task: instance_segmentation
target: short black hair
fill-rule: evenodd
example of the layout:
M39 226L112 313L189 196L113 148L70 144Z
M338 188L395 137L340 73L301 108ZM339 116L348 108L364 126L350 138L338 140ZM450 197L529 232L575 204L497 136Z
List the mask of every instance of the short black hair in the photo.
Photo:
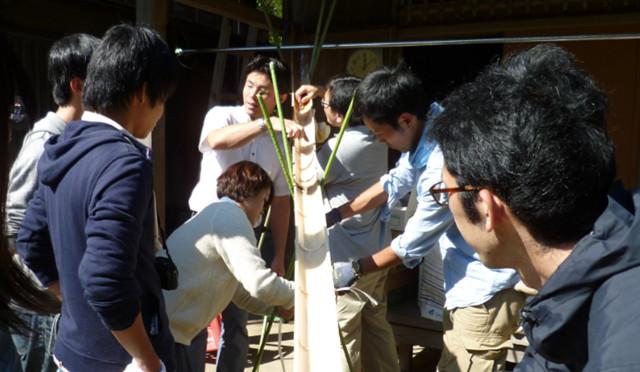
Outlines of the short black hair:
M240 161L232 165L223 172L217 179L217 194L218 198L227 197L237 202L241 202L248 198L258 195L263 189L269 189L269 205L273 196L273 182L265 170L257 164L250 161Z
M102 113L126 110L133 96L146 84L146 94L153 106L166 100L174 91L178 81L178 64L175 56L158 33L146 27L122 24L111 27L105 34L100 45L96 50L89 64L83 95L83 102L86 109Z
M414 115L420 120L424 120L429 109L429 105L420 79L402 64L393 69L384 67L366 76L359 85L356 95L356 107L359 114L368 118L379 124L385 124L397 128L399 115L406 112Z
M49 52L48 63L48 80L52 89L52 95L55 103L59 106L63 106L68 104L72 98L71 91L69 84L73 78L78 78L85 81L87 71L87 67L94 51L100 43L99 39L93 36L80 33L66 36L54 42Z
M266 75L271 82L270 62L274 62L275 72L278 83L279 94L287 94L290 90L290 74L288 66L283 62L278 59L259 55L257 55L245 66L243 74L243 82L245 82L248 75L253 72L258 72Z
M548 245L574 242L589 232L608 202L607 194L615 176L614 146L606 130L607 98L590 76L576 66L574 56L560 47L542 44L509 58L505 62L492 64L472 82L465 84L451 94L443 103L445 110L434 122L430 134L442 149L446 167L461 185L487 187L504 201L537 241ZM478 222L480 218L474 204L478 193L461 193L462 203L470 222Z
M333 111L344 116L348 110L349 105L356 90L362 79L349 75L339 75L332 78L326 86L327 91L330 92L330 102L327 102ZM349 126L359 125L360 123L355 112L352 112L352 116L350 120Z

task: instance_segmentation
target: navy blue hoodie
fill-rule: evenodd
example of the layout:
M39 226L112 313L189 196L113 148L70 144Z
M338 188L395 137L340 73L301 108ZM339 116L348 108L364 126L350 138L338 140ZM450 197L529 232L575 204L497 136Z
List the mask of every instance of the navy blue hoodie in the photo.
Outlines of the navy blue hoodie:
M44 285L59 280L63 298L61 315L54 353L68 371L122 371L131 360L131 356L119 344L110 331L129 328L140 311L147 332L157 353L171 371L173 364L173 340L170 334L159 278L154 265L154 243L153 184L152 165L146 148L129 135L103 123L77 121L69 123L62 135L52 137L45 146L45 151L38 165L39 186L28 208L16 244L19 253Z
M640 334L640 209L640 194L636 193L630 206L626 208L610 197L608 207L595 223L593 231L578 242L569 256L559 267L537 295L523 309L523 324L530 346L516 371L602 371L613 372L640 371L640 348L638 341Z

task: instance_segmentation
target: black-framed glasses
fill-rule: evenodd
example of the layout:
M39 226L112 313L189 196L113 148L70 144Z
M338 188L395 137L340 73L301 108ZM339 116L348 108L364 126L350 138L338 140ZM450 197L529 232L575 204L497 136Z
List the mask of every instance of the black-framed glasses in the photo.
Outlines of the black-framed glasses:
M429 191L432 197L437 204L441 206L448 206L450 194L456 192L472 192L481 190L481 187L467 185L458 187L447 188L445 182L439 182L430 187Z
M323 99L321 99L320 103L323 108L328 108L330 106L328 102L327 102Z

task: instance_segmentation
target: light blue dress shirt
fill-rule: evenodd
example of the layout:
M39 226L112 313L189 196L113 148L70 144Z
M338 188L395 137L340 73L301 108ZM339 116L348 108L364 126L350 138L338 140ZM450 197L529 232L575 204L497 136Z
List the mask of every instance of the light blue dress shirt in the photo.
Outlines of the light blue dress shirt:
M443 156L438 146L426 137L432 121L444 109L438 104L433 102L420 142L415 150L402 154L396 166L379 180L389 196L386 206L383 208L382 219L388 219L392 207L415 186L417 194L417 207L414 215L408 220L404 232L391 242L391 246L397 256L401 258L405 266L412 268L419 264L430 249L438 245L443 259L444 287L446 300L444 305L448 309L480 305L486 302L496 293L504 289L513 287L519 278L515 271L510 269L489 269L480 262L477 254L463 239L454 223L453 218L448 208L439 206L430 195L429 188L442 180Z

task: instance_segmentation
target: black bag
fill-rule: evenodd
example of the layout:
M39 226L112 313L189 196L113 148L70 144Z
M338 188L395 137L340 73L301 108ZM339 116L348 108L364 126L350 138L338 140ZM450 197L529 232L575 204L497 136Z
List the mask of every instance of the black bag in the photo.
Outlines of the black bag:
M165 239L164 232L160 223L159 217L156 210L156 213L158 228L163 248L166 253L167 257L159 256L155 256L155 267L160 279L162 289L167 290L175 290L178 286L179 272L170 255Z

